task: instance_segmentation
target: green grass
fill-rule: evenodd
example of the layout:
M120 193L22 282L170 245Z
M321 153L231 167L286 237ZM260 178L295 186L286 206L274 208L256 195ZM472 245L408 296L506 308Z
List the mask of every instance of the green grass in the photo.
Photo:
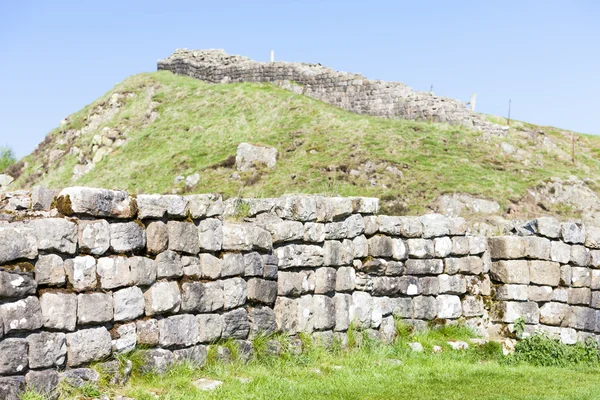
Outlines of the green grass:
M68 124L51 132L46 140L46 152L41 150L25 158L26 166L14 187L27 187L37 184L58 188L75 185L121 188L133 193L167 193L184 187L173 183L177 175L200 174L200 182L191 192L218 192L225 196L268 197L291 193L315 193L349 196L359 195L381 197L385 212L420 214L439 194L461 192L497 200L503 205L523 196L527 189L554 176L564 178L570 175L593 176L600 174L600 138L578 134L576 166L569 163L570 134L549 127L540 127L557 146L554 150L539 149L533 139L519 134L521 129L535 127L524 123L514 124L508 137L483 140L481 134L456 126L401 120L390 120L354 114L268 84L247 83L215 85L162 71L131 76L92 104L71 116ZM76 147L91 155L93 137L105 127L117 127L127 132L128 142L104 159L89 173L75 181L71 179L77 156L67 154L59 161L49 164L46 154L51 149ZM241 174L239 180L229 178L235 171L227 162L235 153L237 145L243 141L277 147L280 157L275 169ZM113 93L135 93L112 119L102 122L96 129L66 144L57 144L67 130L81 128L97 106L108 100ZM522 160L505 154L498 149L499 142L507 142L531 155ZM349 171L373 162L375 172L365 176L352 176ZM146 117L152 101L159 118L150 123ZM402 172L402 177L386 172L386 166L393 166ZM373 187L370 180L374 175L377 182Z
M14 153L11 148L3 146L0 146L0 174L16 161L16 159L14 155Z
M200 368L185 364L177 364L164 375L146 374L134 374L126 387L105 389L109 394L130 396L138 400L165 400L218 399L457 399L465 400L542 399L597 399L600 388L600 371L596 365L568 364L563 367L550 367L534 366L514 356L508 358L502 355L500 345L492 342L482 346L471 345L468 350L454 351L446 344L449 339L467 339L473 335L468 329L460 327L447 327L426 332L411 333L401 325L399 329L401 336L391 345L381 345L363 338L360 346L347 350L335 345L330 351L314 345L299 355L284 353L278 357L270 356L265 353L247 363L236 360L229 364L224 364L211 357L206 367ZM200 378L223 380L223 385L215 391L205 392L197 390L191 383ZM417 340L424 344L425 351L421 353L411 352L406 342ZM432 354L432 345L443 346L442 353ZM255 345L265 347L267 338L255 339ZM285 344L286 339L278 337Z

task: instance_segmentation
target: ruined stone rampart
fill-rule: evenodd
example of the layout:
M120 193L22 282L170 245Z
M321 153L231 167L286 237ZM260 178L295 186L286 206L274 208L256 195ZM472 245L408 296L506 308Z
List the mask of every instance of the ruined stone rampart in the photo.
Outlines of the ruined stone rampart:
M0 398L28 386L42 387L56 385L60 376L71 380L80 367L141 345L152 349L146 352L147 368L161 370L178 359L204 363L208 349L222 339L235 339L244 353L250 353L255 335L282 332L292 336L305 332L326 343L347 341L346 331L352 326L386 342L395 336L395 318L420 328L432 323L463 323L481 332L506 333L505 328L522 316L529 332L539 327L570 342L600 333L598 291L600 282L600 230L573 223L562 223L543 217L525 226L522 236L486 237L469 235L466 220L433 214L420 217L378 216L378 199L310 196L286 196L275 199L231 199L223 202L219 195L129 195L125 192L86 188L67 188L54 197L38 190L32 200L22 193L10 212L1 210L7 201L0 202L0 289Z
M503 128L487 121L482 116L467 109L464 103L458 100L436 96L431 93L414 91L402 83L370 80L360 75L336 71L318 64L279 62L257 62L245 57L229 55L222 50L212 50L190 51L180 49L166 59L158 61L158 69L192 77L212 83L255 82L270 82L291 90L356 113L382 117L441 122L464 126L492 134L503 134Z

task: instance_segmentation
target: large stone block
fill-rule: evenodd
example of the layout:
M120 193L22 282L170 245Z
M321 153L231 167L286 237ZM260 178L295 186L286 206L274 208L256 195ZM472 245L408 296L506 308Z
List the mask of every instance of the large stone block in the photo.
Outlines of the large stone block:
M79 256L72 259L66 259L64 265L69 283L76 292L94 289L97 285L96 268L96 260L90 256Z
M158 282L153 285L144 293L145 307L145 312L147 316L151 316L165 313L176 312L180 310L181 298L180 291L177 282Z
M473 255L482 254L488 249L487 238L483 236L468 236L469 242L469 254Z
M198 342L203 343L209 343L218 340L221 336L224 324L223 316L218 314L197 314L198 326Z
M29 367L32 368L49 368L63 365L65 361L67 351L66 340L66 335L62 333L41 332L27 336Z
M227 310L235 308L241 306L246 302L248 295L248 288L247 284L245 280L241 278L232 278L221 281L223 285L224 299L224 309Z
M368 252L369 256L376 257L393 257L393 242L391 238L387 236L380 235L376 235L368 239Z
M589 288L585 288L568 288L568 304L577 305L584 305L589 306L591 301L591 291Z
M132 284L132 279L129 259L125 257L107 257L98 259L96 268L98 274L101 278L101 287L104 289L112 289L130 285Z
M565 317L569 311L570 307L566 304L554 302L549 302L540 307L540 323L548 325L557 326L561 326L563 321Z
M152 218L159 219L166 216L170 217L181 218L185 218L188 208L188 200L182 196L176 195L165 195L151 194L149 195L144 194L136 196L137 205L139 210L137 215L141 219Z
M428 259L420 260L410 259L405 262L406 274L413 275L436 275L442 273L444 265L442 259Z
M586 235L585 246L589 248L596 249L600 249L600 227L586 226Z
M462 312L465 317L470 317L481 316L485 314L485 309L483 299L479 296L465 296L462 300Z
M324 198L319 211L317 207L317 196L305 196L300 195L296 196L285 196L282 198L280 203L275 209L276 214L281 218L295 221L308 222L318 220L319 223L327 220L331 220L333 211L330 203L325 200Z
M156 281L157 275L157 265L152 259L144 257L139 256L129 257L130 272L132 284L137 285L144 286L148 286L152 284Z
M356 273L353 267L341 267L337 269L336 275L335 286L335 291L338 292L352 291L355 289L356 281Z
M522 317L527 324L539 324L539 309L537 303L533 302L497 302L496 318L500 321L507 323L512 323Z
M325 239L325 224L319 223L308 222L304 224L304 233L303 238L305 242L314 243L322 243Z
M440 292L440 286L439 281L437 276L429 276L425 277L419 278L419 284L422 290L422 295L438 295Z
M452 275L442 274L438 276L439 288L439 293L444 294L464 294L467 290L465 277L462 275Z
M11 299L24 297L28 295L32 295L36 293L37 285L36 279L33 279L33 274L21 272L11 272L3 270L0 270L0 299Z
M573 265L578 266L585 267L590 265L591 261L590 251L585 247L581 245L571 245L571 251L570 260Z
M0 377L0 398L7 400L19 400L26 389L26 381L24 376L9 376L5 377Z
M174 350L173 353L175 362L186 362L191 364L196 367L201 367L205 365L207 360L208 355L208 351L207 346L201 345L197 345L191 347L182 349Z
M174 364L175 360L174 353L168 350L164 349L157 348L159 349L151 349L146 351L143 355L144 361L142 365L141 371L146 373L150 373L163 374Z
M401 286L404 280L403 277L395 277L384 276L380 277L373 277L373 284L372 295L377 296L392 296L397 295L401 293Z
M404 276L398 278L399 282L399 292L404 295L414 296L422 293L422 289L420 279L416 277L410 276Z
M284 332L290 335L297 334L299 330L298 311L298 299L291 299L284 297L277 297L274 308L275 318L278 332Z
M570 261L571 253L571 246L561 241L551 241L551 261L558 262L564 264L568 263Z
M567 243L574 244L584 244L586 239L586 229L584 225L580 223L574 222L566 222L561 224L561 236L563 240Z
M340 293L336 293L333 298L334 308L335 312L334 317L335 319L334 330L339 331L345 331L349 328L350 322L350 313L352 309L352 297L350 294Z
M77 311L77 318L78 324L97 324L112 321L113 317L113 300L112 293L89 293L79 294L77 297L78 306Z
M258 278L252 278L248 280L248 300L250 301L263 303L268 304L273 304L277 298L278 290L278 282L266 280Z
M255 276L258 277L262 277L264 274L264 262L262 256L256 252L252 252L244 255L244 276L249 277Z
M59 392L58 388L59 384L59 375L57 371L51 370L43 370L41 371L29 371L25 377L28 390L29 390L41 396L45 399L52 400L58 400ZM0 389L0 398L2 398L2 393Z
M551 243L549 239L540 237L532 236L524 237L526 248L526 257L534 259L543 260L551 260Z
M224 286L222 281L216 281L214 282L186 282L182 284L182 298L181 303L182 311L187 312L212 312L223 308L225 300L224 295Z
M596 310L586 307L571 306L561 325L577 329L589 331L593 331L596 329L597 315Z
M406 241L408 249L408 254L410 257L421 258L432 258L435 252L434 249L434 241L426 239L409 239Z
M495 287L495 299L503 301L513 300L522 301L528 301L528 285L506 284L504 285L499 285Z
M451 253L452 249L452 239L449 237L438 237L433 240L434 256L440 258L447 257Z
M60 256L53 254L41 255L35 265L35 279L39 285L58 286L63 286L66 281L66 277L63 260Z
M183 314L162 319L158 321L159 333L159 344L161 347L182 346L190 346L198 342L199 325L196 316L189 314Z
M200 194L187 196L188 203L188 207L191 217L195 219L207 217L214 217L223 213L224 207L221 195L217 194Z
M315 330L325 330L332 329L335 324L335 310L334 303L333 299L327 296L321 295L315 295L312 299L313 322L313 326Z
M110 231L108 222L104 220L94 220L92 221L82 220L78 222L78 243L80 252L96 255L101 255L108 251L110 244Z
M27 225L34 233L37 239L37 244L38 250L60 252L58 253L74 254L77 247L77 225L63 218L46 218L29 221Z
M158 345L159 339L159 334L158 321L155 319L147 319L145 320L140 320L136 321L136 327L137 343L144 345L150 346L154 346Z
M271 223L266 226L266 229L271 233L273 242L275 244L285 242L302 240L304 236L304 226L301 222L295 221L281 221L279 222Z
M243 275L245 271L245 265L244 256L239 253L225 253L222 260L221 265L221 276L226 277L239 275Z
M40 296L40 303L43 322L43 326L50 329L63 330L71 331L75 329L77 317L77 297L75 294L65 293L58 293L46 292Z
M59 194L57 200L57 207L60 212L66 215L78 214L99 217L124 218L134 218L137 208L134 201L132 201L126 192L83 187L72 187L62 190Z
M235 310L230 311L223 314L223 321L224 323L223 328L222 337L226 339L228 338L239 339L245 339L249 336L250 326L249 321L247 313L245 309L240 308Z
M460 256L469 254L470 246L470 242L468 237L464 236L455 236L451 238L452 245L451 250L451 254Z
M552 239L558 239L560 235L561 231L561 226L559 221L554 218L550 217L541 217L531 221L533 222L532 226L534 227L536 233L542 236Z
M591 287L591 271L589 268L581 267L571 267L571 286L576 287Z
M329 267L324 267L315 269L315 287L314 294L324 294L329 293L335 291L336 281L336 269Z
M371 327L372 318L374 303L372 298L370 294L365 292L355 291L352 295L352 303L353 305L351 315L351 322L354 322L357 328L362 329L366 329Z
M436 298L432 296L418 296L413 299L413 315L409 317L417 319L430 320L436 318L438 312Z
M135 222L127 222L125 223L116 223L110 224L110 249L115 253L125 253L143 250L146 245L146 234L144 228Z
M389 302L390 301L392 309L392 313L395 317L404 318L412 318L413 314L413 298L404 298L400 297L398 298L390 298Z
M325 240L323 248L323 265L328 266L338 266L351 264L354 257L353 241L347 240L342 241L329 240Z
M296 267L315 267L322 266L324 262L324 253L322 247L314 245L303 245L291 244L275 249L275 254L278 259L278 265L280 269L286 269Z
M28 365L28 343L26 339L11 338L0 341L0 375L9 375L23 373Z
M491 278L502 283L517 284L529 284L530 280L530 267L527 260L504 260L491 263L490 274Z
M302 289L303 279L305 275L301 273L297 272L291 272L283 271L279 273L279 278L277 282L278 288L278 295L283 296L295 297L300 295L302 293Z
M527 254L527 249L525 237L515 236L503 236L501 237L492 237L488 239L488 247L489 247L492 259L517 259L525 257Z
M530 285L532 286L528 286L528 298L530 301L541 302L547 302L552 300L553 289L549 286L536 286Z
M262 250L271 250L273 246L272 238L270 233L264 229L249 223L240 223L224 222L222 227L223 237L223 241L222 246L223 250L237 251Z
M167 226L169 239L168 244L168 249L194 255L199 253L199 233L198 229L194 224L190 222L168 221Z
M419 217L419 219L422 224L423 228L423 238L431 238L436 237L445 236L450 234L450 223L449 219L439 214L429 214Z
M113 329L112 351L119 353L126 353L134 350L137 343L137 339L136 324L132 322L132 323L123 324Z
M128 288L122 289L113 293L114 307L114 321L128 321L133 320L144 314L145 305L143 293L140 288L135 286Z
M181 256L177 253L171 250L166 250L156 256L155 261L156 265L157 277L158 279L165 278L175 278L183 276L183 266L181 260Z
M248 316L250 324L250 332L249 337L251 338L255 337L259 335L270 335L274 333L277 329L277 328L274 310L269 307L263 306L265 307L253 307L248 309Z
M210 254L199 254L200 273L200 277L207 279L216 279L221 276L222 264L221 259L218 258ZM184 270L185 273L185 267Z
M153 221L148 224L146 229L146 233L147 241L146 245L148 253L155 255L167 250L169 239L167 224L161 221Z
M111 354L111 338L110 334L105 327L100 327L96 328L85 329L66 334L67 344L67 365L71 367L98 360L105 358Z
M30 296L30 297L12 302L6 303L0 305L0 319L2 319L4 327L4 333L7 334L14 331L27 331L39 329L43 326L43 318L40 303L37 297Z
M529 278L531 283L539 285L558 286L560 282L560 264L555 262L547 261L542 261L532 260L528 262L529 264Z
M38 255L37 240L34 232L30 229L25 227L21 224L12 224L8 225L0 226L0 265L12 261L22 259L33 259Z
M436 297L437 307L437 317L443 319L450 319L459 318L462 314L462 305L459 297L455 295L440 295Z
M223 226L222 221L213 217L200 221L198 226L199 246L201 250L214 252L222 250L223 240Z

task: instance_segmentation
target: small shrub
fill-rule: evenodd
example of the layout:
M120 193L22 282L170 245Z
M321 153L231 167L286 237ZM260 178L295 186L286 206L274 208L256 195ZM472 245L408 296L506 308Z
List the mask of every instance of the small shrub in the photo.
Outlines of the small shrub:
M8 147L2 146L0 146L0 174L4 171L10 166L16 162L16 158L12 149Z
M553 338L544 333L536 333L518 342L515 347L515 351L511 356L506 358L506 362L510 364L527 363L536 366L555 366L562 367L578 365L600 366L600 349L598 343L591 338L573 345L562 344L559 339Z

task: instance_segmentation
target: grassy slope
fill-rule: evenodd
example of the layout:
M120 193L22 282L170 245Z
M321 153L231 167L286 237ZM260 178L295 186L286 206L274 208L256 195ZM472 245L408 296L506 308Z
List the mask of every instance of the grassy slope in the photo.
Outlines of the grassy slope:
M441 193L463 192L498 200L503 204L521 197L528 188L549 177L594 176L600 174L600 165L595 157L600 151L600 141L594 136L579 135L578 165L574 166L545 151L541 160L528 165L498 150L499 139L481 140L480 134L458 127L431 123L381 119L353 114L268 84L241 84L213 85L167 72L138 74L127 79L97 101L72 116L68 125L52 132L48 140L57 141L65 129L82 127L91 109L115 92L136 92L136 97L128 101L115 117L100 126L129 126L128 143L100 162L93 170L76 181L71 180L75 157L67 155L40 180L31 178L33 171L40 168L40 160L34 155L26 157L28 165L15 185L23 187L36 183L52 187L79 185L121 188L133 193L150 192L169 192L174 188L173 177L200 172L201 181L192 192L218 192L228 196L275 196L287 193L313 193L374 196L387 200L401 199L407 208L386 211L417 213ZM233 168L214 168L235 153L237 145L243 141L277 147L281 157L275 169L253 176L241 173L241 180L230 179ZM402 179L383 171L376 187L363 177L352 177L346 172L368 161L392 163L403 172ZM570 142L565 134L550 128L543 129L563 152L570 153ZM157 109L159 116L151 125L143 118L149 102L148 87L155 87L151 100L161 103ZM78 137L73 145L90 149L93 132ZM520 139L512 144L531 152L532 143Z

